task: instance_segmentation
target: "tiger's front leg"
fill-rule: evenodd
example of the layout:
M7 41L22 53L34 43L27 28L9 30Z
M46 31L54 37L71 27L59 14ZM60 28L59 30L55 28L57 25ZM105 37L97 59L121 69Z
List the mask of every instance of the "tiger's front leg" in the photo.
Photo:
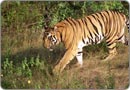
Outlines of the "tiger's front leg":
M83 55L82 48L79 48L77 53L76 56L78 62L77 62L75 66L78 67L82 67L83 63Z
M77 50L68 50L68 52L67 50L65 54L58 64L54 67L53 72L54 74L58 74L62 72L68 63L73 59L77 52L75 51Z

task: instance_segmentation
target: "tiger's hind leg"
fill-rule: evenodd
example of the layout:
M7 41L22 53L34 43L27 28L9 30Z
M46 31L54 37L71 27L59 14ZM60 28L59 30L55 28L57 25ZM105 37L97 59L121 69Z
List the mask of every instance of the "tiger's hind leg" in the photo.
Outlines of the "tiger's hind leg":
M111 60L117 53L116 48L116 42L120 42L126 45L128 45L128 38L124 35L119 36L121 37L117 37L117 36L113 38L113 41L107 40L106 40L109 52L109 54L103 61Z
M126 45L128 45L128 37L127 37L124 35L122 35L122 36L118 38L118 41Z
M110 43L112 44L107 44L108 48L109 54L103 61L107 61L113 59L116 55L117 54L116 47L116 43Z
M125 35L125 43L123 44L128 45L129 45L128 39Z

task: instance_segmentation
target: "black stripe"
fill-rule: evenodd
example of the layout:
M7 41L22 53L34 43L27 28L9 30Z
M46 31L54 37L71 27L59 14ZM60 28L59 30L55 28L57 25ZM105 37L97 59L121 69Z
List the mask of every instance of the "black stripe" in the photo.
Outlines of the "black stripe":
M88 37L88 42L86 43L91 43L91 38Z
M79 54L84 53L81 51L79 52L77 53Z
M85 17L85 24L90 35L92 38L92 35L87 25L87 19Z
M67 20L71 25L71 26L73 29L74 30L73 24L70 22L70 18L69 21L67 18ZM71 21L72 21L72 20L71 19Z
M77 20L78 23L81 30L82 32L82 27L80 21Z
M69 20L72 21L70 23L72 28L73 28L74 33L76 33L76 31L74 27L76 27L76 24L74 20L73 19ZM73 26L73 24L74 24L74 25Z
M109 46L113 44L115 42L108 41L107 44L107 46Z
M103 13L104 16L106 20L107 21L103 23L106 25L108 25L105 23L108 23L108 19L106 15ZM101 13L101 15L102 15L102 14Z
M97 20L97 18L94 16L94 14L93 15L91 15L94 19ZM96 15L96 14L95 15Z
M83 38L82 39L82 40L85 45L85 42Z
M98 15L98 13L95 13L95 14L99 19L100 17Z
M76 24L74 20L72 18L71 20L76 27Z
M115 12L115 16L117 21L116 22L116 30L115 34L117 34L119 29L118 26L119 26L118 21L119 23L118 19L117 12Z
M98 19L96 20L98 20L101 27L101 31L103 28L103 26L100 20Z
M91 39L91 44L92 44L96 43L92 40L94 39Z
M74 30L73 28L74 33L76 33L76 31L74 27L78 26L76 24L77 21L76 20L72 20L71 18L71 20L74 25L73 26Z
M93 24L92 20L88 17L89 20L94 28L94 30L95 30L98 35L99 33L97 27Z
M113 26L113 30L112 28L114 34L115 34L114 32L115 30L117 34L118 29L117 31L117 23L114 23L115 22L117 22L115 14L115 11L112 11L111 13L113 17L112 21L113 20L114 28ZM111 37L111 36L110 35L110 37Z
M127 19L126 23L128 31L129 33L129 19Z
M81 20L83 24L83 26L84 36L86 39L86 31L84 27L85 27L84 22L85 24L84 19L81 19Z
M88 42L85 43L88 44Z
M103 26L100 20L97 19L101 27L101 32L103 30Z
M104 24L105 26L105 22L104 17L102 14L103 13L99 13L102 18Z
M53 41L56 45L57 41L57 40L55 36L52 36L52 43ZM55 43L53 40L54 37Z
M97 40L98 37L95 37L95 43L99 42L98 41L98 38Z
M123 35L119 37L118 40L119 40L125 35Z
M93 15L92 15L95 19L96 21L97 19L101 27L101 32L103 30L103 26L100 20L98 19L99 17L97 16L99 15L95 14L98 18L97 18Z
M81 19L81 20L84 26L84 19Z
M103 30L103 24L105 25L104 23L104 18L100 12L99 16L100 14L102 18L99 17L97 13L95 14L98 18L97 19L101 27L101 31L103 36L104 36ZM99 20L102 20L103 22L103 23L102 25L101 21Z
M108 25L112 24L111 23L110 20L110 16L108 12L109 11L105 11L107 15L107 17L104 13L104 15L105 16L107 21L106 25L109 27L105 27L107 28L106 33L106 34L110 33L110 28Z
M121 31L121 23L119 15L119 12L116 12L116 16L118 21L117 24L117 31L119 32L120 29Z
M72 22L73 20L69 18L68 20L67 18L67 21L71 26L73 29L74 34L75 33L75 29L73 24L75 23ZM67 41L71 35L71 34L70 32L68 36L66 36L66 32L65 35L65 37L68 37ZM74 37L73 35L73 39L74 41Z
M62 39L62 34L60 34L61 41L62 43L63 37Z

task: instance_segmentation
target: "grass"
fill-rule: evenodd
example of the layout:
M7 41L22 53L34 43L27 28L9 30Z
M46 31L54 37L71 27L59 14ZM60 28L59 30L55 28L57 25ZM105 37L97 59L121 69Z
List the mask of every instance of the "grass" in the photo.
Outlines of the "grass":
M32 32L28 30L25 30L25 31L21 33L17 33L13 36L12 33L2 33L2 50L1 71L1 84L2 88L7 89L43 89L41 88L50 89L57 89L55 88L62 89L94 89L124 89L128 88L129 84L129 74L128 69L129 65L128 56L128 47L121 44L117 44L118 55L112 60L108 62L101 62L101 58L107 55L107 50L104 44L102 44L94 46L89 46L85 48L84 49L84 58L83 56L84 62L83 67L79 69L80 68L74 68L73 66L76 61L76 59L73 60L65 69L62 74L58 76L54 76L52 73L52 69L58 60L60 60L64 54L64 50L62 46L63 45L58 46L53 52L50 52L46 49L42 47L42 45L41 36L42 36L40 31Z

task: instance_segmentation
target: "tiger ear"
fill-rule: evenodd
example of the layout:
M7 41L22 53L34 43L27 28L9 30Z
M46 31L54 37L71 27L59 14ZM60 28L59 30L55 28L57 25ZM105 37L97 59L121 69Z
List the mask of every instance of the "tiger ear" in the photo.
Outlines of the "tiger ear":
M62 22L61 22L55 25L55 27L56 29L61 27L65 27L65 24Z
M48 32L43 33L49 37L52 35Z
M54 26L54 30L57 30L58 27L56 26Z

